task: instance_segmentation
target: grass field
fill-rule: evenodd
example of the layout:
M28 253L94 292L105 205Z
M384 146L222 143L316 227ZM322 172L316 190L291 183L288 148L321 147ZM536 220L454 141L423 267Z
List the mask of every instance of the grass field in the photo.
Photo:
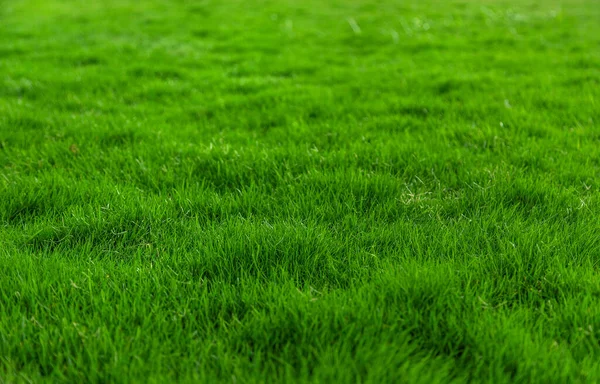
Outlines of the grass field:
M379 383L490 382L567 383L600 381L600 126L600 2L596 0L422 0L254 0L194 1L172 0L0 0L0 383L43 382L221 382L228 383L291 382Z

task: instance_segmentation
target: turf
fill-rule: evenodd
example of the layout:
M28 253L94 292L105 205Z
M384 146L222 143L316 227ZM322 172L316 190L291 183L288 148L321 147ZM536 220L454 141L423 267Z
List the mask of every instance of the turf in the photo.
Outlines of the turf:
M373 0L170 1L164 0L0 0L0 383L37 382L339 382L497 382L560 383L600 381L600 194L597 181L600 169L600 3L596 0L377 1Z

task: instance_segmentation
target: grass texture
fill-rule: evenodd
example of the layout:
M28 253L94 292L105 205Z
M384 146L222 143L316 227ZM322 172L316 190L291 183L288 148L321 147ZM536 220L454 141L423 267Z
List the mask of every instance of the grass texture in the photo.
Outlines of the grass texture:
M197 0L0 0L0 383L51 382L75 383L184 382L258 383L263 382L409 383L487 382L568 383L600 381L600 197L600 3L596 0L426 0L422 1L362 0Z

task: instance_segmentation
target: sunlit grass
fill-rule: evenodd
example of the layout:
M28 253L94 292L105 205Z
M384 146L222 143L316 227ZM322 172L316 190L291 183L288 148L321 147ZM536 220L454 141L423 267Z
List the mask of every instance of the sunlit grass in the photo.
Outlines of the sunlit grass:
M594 382L600 380L600 283L599 158L600 8L595 0L535 1L224 1L0 1L0 382L375 382Z

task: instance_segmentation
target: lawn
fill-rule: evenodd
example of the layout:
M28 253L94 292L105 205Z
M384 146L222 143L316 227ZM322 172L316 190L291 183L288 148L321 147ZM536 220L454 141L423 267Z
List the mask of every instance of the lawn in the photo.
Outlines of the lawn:
M407 383L488 382L558 383L600 382L600 3L596 0L327 0L95 0L0 0L0 383L53 382L75 383L260 382Z

